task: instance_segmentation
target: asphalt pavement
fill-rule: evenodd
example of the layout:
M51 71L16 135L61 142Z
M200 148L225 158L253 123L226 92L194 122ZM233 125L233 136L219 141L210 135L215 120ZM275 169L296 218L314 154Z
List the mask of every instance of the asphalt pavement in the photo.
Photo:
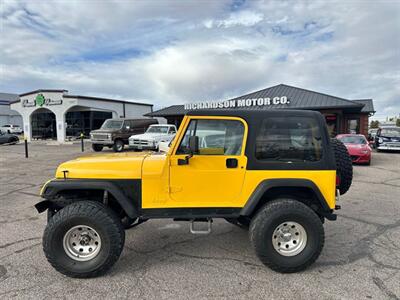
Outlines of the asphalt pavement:
M214 220L212 234L204 236L190 235L188 223L169 220L151 220L138 227L127 231L125 248L119 260L109 273L102 277L93 279L71 279L56 272L48 263L42 251L41 240L46 221L46 214L38 214L32 205L40 200L38 193L42 184L54 175L55 169L59 163L81 155L79 144L62 146L34 143L29 146L29 159L24 158L24 145L0 146L0 299L90 299L94 298L109 299L124 298L139 299L293 299L400 299L400 153L373 153L372 166L354 166L354 182L349 192L341 198L338 221L325 223L326 240L322 254L315 264L304 272L293 274L282 274L272 271L261 264L250 245L247 232L222 220Z

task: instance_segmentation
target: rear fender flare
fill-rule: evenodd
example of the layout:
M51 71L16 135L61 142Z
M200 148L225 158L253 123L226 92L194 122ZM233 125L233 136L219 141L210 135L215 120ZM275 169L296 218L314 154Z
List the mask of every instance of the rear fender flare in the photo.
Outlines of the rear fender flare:
M317 186L311 180L303 179L266 179L261 182L256 188L251 195L245 205L242 209L240 215L249 216L253 214L259 203L262 199L263 195L267 192L272 188L279 187L297 187L308 188L312 190L321 206L323 211L330 211L330 209L326 202L324 197Z

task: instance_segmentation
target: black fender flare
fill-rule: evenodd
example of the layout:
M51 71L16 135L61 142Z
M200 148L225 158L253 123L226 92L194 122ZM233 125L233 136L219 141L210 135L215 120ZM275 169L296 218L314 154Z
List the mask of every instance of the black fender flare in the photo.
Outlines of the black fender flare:
M44 211L51 206L51 199L53 199L61 192L75 190L77 191L82 190L104 190L111 194L130 218L135 218L139 215L139 211L141 204L141 179L123 179L119 180L109 179L100 180L82 179L56 179L49 182L43 187L41 197L47 199L36 204L35 206L39 213Z
M331 210L326 202L324 197L315 183L310 180L306 179L288 179L285 178L281 179L268 179L261 181L249 198L245 205L241 210L240 215L246 216L250 216L255 210L257 206L261 200L263 196L269 189L277 187L298 187L307 188L311 189L314 193L317 199L321 205L323 211L330 212Z

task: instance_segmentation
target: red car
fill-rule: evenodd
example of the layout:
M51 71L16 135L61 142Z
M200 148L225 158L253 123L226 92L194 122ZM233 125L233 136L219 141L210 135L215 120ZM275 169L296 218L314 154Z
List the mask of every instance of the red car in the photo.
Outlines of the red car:
M351 157L353 163L361 163L365 164L370 165L371 161L371 154L372 150L368 143L368 142L364 135L356 134L339 134L336 138L343 142L347 149Z

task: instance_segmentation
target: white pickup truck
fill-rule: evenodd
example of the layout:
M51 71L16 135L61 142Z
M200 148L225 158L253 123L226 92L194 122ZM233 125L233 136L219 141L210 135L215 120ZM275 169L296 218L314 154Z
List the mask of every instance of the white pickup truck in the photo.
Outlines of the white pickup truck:
M177 130L175 125L165 124L155 124L150 126L144 134L132 135L129 139L129 147L138 150L158 150L159 146L159 142L167 142L171 141L174 137Z

